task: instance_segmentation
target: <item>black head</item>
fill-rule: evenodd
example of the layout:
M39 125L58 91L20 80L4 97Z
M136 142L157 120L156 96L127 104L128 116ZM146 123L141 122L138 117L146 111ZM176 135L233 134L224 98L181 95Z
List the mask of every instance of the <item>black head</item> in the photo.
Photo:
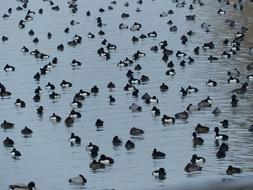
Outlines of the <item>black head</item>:
M215 127L214 130L215 132L219 132L219 128L217 127Z
M32 181L28 183L28 189L36 188L35 187L35 183Z
M193 132L192 135L195 139L197 137L197 133L195 132Z

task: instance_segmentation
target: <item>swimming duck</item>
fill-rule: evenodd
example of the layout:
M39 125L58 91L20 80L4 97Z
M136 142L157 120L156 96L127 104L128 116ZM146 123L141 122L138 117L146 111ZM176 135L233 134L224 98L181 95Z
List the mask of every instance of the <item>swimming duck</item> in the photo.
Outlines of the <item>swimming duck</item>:
M226 171L226 174L229 175L238 174L242 172L242 170L240 168L234 167L230 165L229 165Z
M68 180L70 184L77 185L85 185L83 184L87 183L87 181L85 177L81 174L75 177L73 177Z
M26 126L24 126L26 127L21 130L21 134L24 135L25 138L30 137L32 136L33 132L31 129Z
M80 89L78 93L80 95L85 97L90 96L90 92L85 91L81 89Z
M198 104L198 106L200 109L208 107L211 107L212 106L211 102L212 104L212 100L209 96L205 99L201 100Z
M179 92L183 97L187 95L187 92L182 86Z
M4 68L4 71L7 72L11 71L15 71L15 67L8 64L6 64Z
M37 114L41 116L44 112L44 110L43 106L39 106L39 108L37 108Z
M90 151L94 150L95 151L99 151L99 147L96 145L90 142L86 147L86 150Z
M62 80L62 82L60 84L61 87L64 88L72 87L72 83L68 82L69 81Z
M175 118L168 116L164 114L161 120L163 124L170 124L170 123L174 124L175 122Z
M209 131L209 127L205 126L202 125L198 123L196 127L195 126L195 131L198 133L208 133Z
M55 88L55 86L51 83L49 81L45 87L46 89L50 90L54 90Z
M14 127L14 124L10 122L7 122L5 119L1 125L1 128L6 129L10 129Z
M181 119L185 120L188 119L189 115L186 111L184 111L182 112L176 113L175 116L176 119Z
M167 70L165 74L170 76L174 76L176 74L175 69L172 68L168 70L168 72Z
M122 145L122 141L118 136L114 136L112 142L114 146L118 146Z
M169 88L165 83L161 83L163 84L160 86L160 91L163 92L167 91Z
M111 164L115 163L114 162L114 160L110 157L107 156L103 154L101 155L100 156L100 157L98 161L98 162L106 165Z
M115 98L111 95L107 98L109 98L109 103L112 104L115 102Z
M133 126L130 130L130 135L136 136L143 135L144 134L144 130L134 127Z
M191 112L195 111L199 111L200 109L200 107L196 105L190 104L189 104L186 109L186 111Z
M165 179L166 173L164 168L159 168L159 170L156 170L152 172L152 175L156 177L159 177L157 178L161 180Z
M228 140L228 136L224 134L219 134L219 128L217 127L216 126L214 130L216 134L215 137L216 140L220 140L227 141Z
M135 103L131 103L133 104L129 107L129 111L130 110L133 112L141 112L142 111L142 107Z
M248 85L248 83L243 83L245 84L241 84L243 85L239 88L232 90L232 92L238 94L242 94L246 93Z
M17 100L16 98L15 104L17 107L24 108L26 106L25 102L18 98Z
M237 105L239 101L237 98L235 94L231 96L233 97L232 98L231 103L232 107L237 107Z
M17 150L14 148L13 149L10 153L13 158L15 159L19 159L21 157L21 153Z
M71 146L76 145L74 144L79 145L81 144L81 139L78 135L77 137L74 133L71 133L71 135L69 139L69 141L71 144Z
M41 98L41 95L38 93L36 93L33 98L34 102L39 102Z
M3 140L3 145L6 147L13 147L14 146L14 142L11 138L7 137Z
M229 84L234 83L239 83L241 81L239 79L232 76L230 76L228 80L228 82Z
M99 92L99 88L95 85L91 88L91 93L96 94Z
M166 155L165 153L158 151L157 150L155 147L152 153L152 158L155 159L164 159Z
M72 117L68 116L65 120L66 121L64 121L67 127L72 127L74 122L74 119Z
M184 170L188 173L196 172L197 171L201 171L202 169L202 167L196 164L190 163L189 163L185 166Z
M32 181L30 182L26 185L21 183L19 184L15 184L9 185L9 189L12 190L37 190L37 189L34 182Z
M210 55L208 59L210 62L211 63L214 61L218 60L218 57L213 57L215 56Z
M135 148L135 144L130 140L128 140L125 144L125 148L128 150L133 149Z
M75 103L76 101L81 101L85 100L85 96L81 95L80 93L76 93L73 98L73 102ZM77 103L78 104L74 106L80 107L78 106L82 106ZM79 102L79 103L80 103L81 102Z
M71 107L75 109L76 108L81 108L83 104L80 102L76 100L73 100L70 104Z
M104 169L105 168L105 164L99 162L94 159L90 164L89 167L94 171L101 169Z
M105 122L100 119L97 119L95 123L95 125L98 129L99 128L103 127L104 123Z
M58 99L62 96L61 95L53 91L49 96L50 99Z
M107 85L107 89L108 88L111 90L115 88L115 84L113 82L109 82Z
M186 90L188 94L191 93L195 92L193 93L195 93L199 91L196 87L193 87L189 85Z
M81 66L83 64L81 62L74 59L73 59L71 63L71 66L74 67Z
M194 164L201 164L205 163L205 158L203 157L199 157L195 154L193 155L192 156L191 163Z
M60 122L61 121L61 117L57 115L54 113L48 118L53 122Z
M149 81L149 77L145 75L142 75L140 79L140 80L142 83L143 84L147 83Z
M72 109L69 115L69 117L74 119L79 118L81 118L82 114L81 116L81 113L76 111Z
M212 110L212 114L214 114L216 116L220 115L221 111L218 107L215 107L213 111Z
M150 98L145 100L145 103L150 104L158 104L159 102L157 98L155 97L157 96L154 96Z
M199 145L203 145L204 141L201 137L197 137L197 133L195 132L193 132L192 137L193 135L193 140L192 141L194 145L194 146Z
M155 114L153 115L155 116L159 116L160 114L160 110L155 106L153 106L151 110L151 113Z
M228 128L229 125L228 120L225 119L225 120L219 122L222 127L224 128Z
M217 82L210 79L206 82L206 85L210 87L214 87L217 86Z

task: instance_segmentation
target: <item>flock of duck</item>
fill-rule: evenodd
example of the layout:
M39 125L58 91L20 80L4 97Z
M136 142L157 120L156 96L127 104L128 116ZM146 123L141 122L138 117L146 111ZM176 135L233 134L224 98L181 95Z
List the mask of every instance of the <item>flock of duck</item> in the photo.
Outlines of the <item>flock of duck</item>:
M161 117L161 123L166 126L175 124L177 120L187 120L190 116L194 117L194 112L212 107L213 103L211 97L207 97L196 104L190 104L181 112L170 115L162 114L159 108L159 101L157 97L143 91L142 95L138 86L142 84L148 84L150 81L150 77L143 74L140 78L136 78L135 73L141 71L143 66L137 62L147 55L139 49L131 58L128 57L119 61L116 67L125 68L133 68L133 70L129 69L126 73L127 83L122 89L127 92L131 93L133 97L137 98L141 97L144 102L152 107L150 110L154 117ZM168 68L164 75L172 77L177 74L173 62L170 57L175 54L180 63L180 67L184 67L188 64L193 64L197 56L203 51L207 51L216 47L216 42L212 41L208 42L204 42L202 47L195 47L191 56L180 50L175 50L169 49L168 41L164 40L149 48L151 52L162 52L161 60L165 62ZM95 85L89 90L80 89L74 96L70 104L72 108L68 116L64 118L54 113L48 118L55 123L63 121L67 127L73 127L77 119L82 117L82 114L77 110L82 108L85 101L89 96L99 94L99 87ZM241 83L241 87L232 90L231 94L231 106L235 107L239 106L240 99L239 98L248 92L249 83L253 80L253 74L249 74L253 69L253 62L245 67L249 73L242 83L240 77L240 71L236 68L227 72L228 78L226 83ZM207 59L211 62L217 62L221 59L229 59L239 53L243 41L248 29L247 26L242 26L239 31L235 34L233 39L224 39L223 44L224 50L221 55L210 55ZM48 64L44 65L33 77L37 83L58 65L58 58L48 54L44 53L38 49L30 50L24 45L21 49L23 53L32 55L35 59L50 60ZM100 154L100 150L99 146L91 142L85 147L93 160L89 166L93 171L103 170L109 165L111 165L118 161L105 154ZM15 8L10 8L2 15L3 19L7 20L11 18L13 11L27 11L26 16L17 23L19 30L25 30L28 22L32 22L33 18L38 14L43 15L43 9L33 10L29 10L29 0L17 0L21 4ZM215 127L213 131L216 144L218 148L216 154L217 159L225 158L228 150L230 149L226 142L230 139L228 135L220 133L220 128L228 128L230 122L226 119L220 122L221 127ZM96 52L98 56L104 58L105 61L111 59L111 55L115 53L117 49L117 45L111 43L105 38ZM193 154L184 168L185 172L190 173L201 171L206 160L204 157ZM193 137L192 142L194 147L202 146L206 141L198 135L210 132L210 128L198 123L192 135ZM183 0L172 0L176 8L187 8L193 11L195 7L200 7L205 6L205 2L201 0L194 0L187 2ZM7 136L3 141L3 145L8 148L12 147L10 154L12 158L17 160L22 157L22 153L15 148L14 140ZM223 7L244 11L244 1L240 0L236 2L229 0L217 0ZM115 135L112 139L112 145L116 147L124 145L127 151L135 148L135 143L130 139L124 143L121 137ZM35 182L32 181L27 184L13 184L8 187L14 190L32 190L36 189ZM103 22L102 13L107 10L100 8L99 10L101 17L96 17L96 23L99 30L98 35L103 37L106 33L102 30L107 24ZM5 84L0 81L0 95L3 103L5 98L16 96L15 92L10 92ZM56 100L61 98L62 94L55 91L55 85L49 81L45 87L50 92L49 99ZM135 22L131 27L122 22L118 26L120 30L129 30L133 32L142 30L142 23ZM153 31L149 33L131 37L133 44L146 38L157 38L159 31ZM84 185L88 182L83 173L68 179L69 183L76 185ZM72 132L68 140L71 146L81 146L83 141L79 135ZM199 93L199 88L189 85L186 89L182 87L179 91L182 97L195 93ZM166 179L166 168L161 167L150 173L160 180ZM71 41L67 42L67 46L75 47L82 43L83 36L75 34ZM132 127L129 132L132 137L142 137L146 133L142 128ZM194 34L194 28L181 36L180 40L183 45L190 43L190 39ZM79 12L78 0L68 0L68 6L72 14ZM38 86L35 90L31 101L37 102L41 102L41 94L44 87ZM167 154L154 148L151 152L152 159L165 159ZM229 175L237 174L243 172L240 168L230 165L225 172ZM26 138L32 137L34 131L26 126L19 132ZM15 124L5 120L1 123L1 127L4 131L15 128ZM134 102L129 106L129 110L133 112L142 112L143 108L138 104ZM25 108L28 102L26 102L19 97L14 103L16 107ZM60 6L56 5L52 0L42 0L49 3L52 11L61 11ZM75 85L68 81L64 80L60 83L61 88L65 89L70 88ZM13 65L6 64L3 68L5 72L18 72ZM170 19L167 23L170 28L170 32L177 32L177 25ZM212 26L204 22L200 27L207 33L212 32ZM99 118L95 121L95 125L98 130L103 129L104 125L104 121ZM218 85L216 81L208 79L205 84L209 89ZM229 28L235 28L237 23L228 18L223 20L227 23ZM194 21L199 15L192 14L185 16L186 21ZM71 67L81 67L83 63L75 59L71 63ZM159 87L161 92L165 93L169 90L169 86L163 83ZM107 87L111 93L117 87L112 81L107 84ZM167 17L175 12L172 9L167 12L162 12L158 17ZM111 11L115 8L116 4L121 2L113 1L108 5L108 11ZM116 98L111 95L108 97L110 106L118 102ZM221 112L220 107L214 107L212 114L218 116ZM38 115L43 115L44 111L43 104L36 109ZM141 12L141 5L146 2L138 0L136 12ZM66 47L63 43L56 46L57 51L64 51ZM226 16L226 11L222 9L218 9L216 14ZM131 16L128 13L123 12L121 16L123 20ZM97 36L89 31L86 37L92 39ZM2 42L5 43L9 40L8 36L2 36ZM85 15L90 18L94 13L88 10ZM54 37L53 33L48 32L47 35L48 40ZM28 31L28 35L32 36L36 35L32 29ZM71 26L79 24L75 19L70 22ZM36 36L33 40L34 45L40 42ZM70 27L64 28L64 33L69 33ZM137 3L135 2L125 2L124 6L128 7L130 3ZM253 48L249 48L249 54L253 54ZM253 131L253 125L251 125L248 131Z

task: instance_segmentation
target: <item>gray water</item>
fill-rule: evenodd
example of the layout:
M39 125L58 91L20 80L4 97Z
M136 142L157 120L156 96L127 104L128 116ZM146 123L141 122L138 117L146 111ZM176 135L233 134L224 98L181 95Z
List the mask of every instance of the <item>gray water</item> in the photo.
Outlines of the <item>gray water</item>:
M247 74L246 65L252 61L247 48L253 45L252 30L253 22L252 16L253 4L246 2L244 12L235 10L230 6L222 6L228 13L220 17L217 12L221 5L215 1L209 0L203 1L206 6L200 7L196 5L193 11L188 10L189 3L183 8L176 8L176 4L165 0L145 1L141 6L131 0L129 7L124 7L124 1L118 1L111 12L107 10L110 0L78 1L78 11L75 15L71 13L66 1L55 0L55 5L59 5L60 11L52 11L47 1L31 1L27 8L35 11L34 19L26 24L25 29L18 29L17 23L25 16L26 10L17 12L14 8L21 4L16 1L4 1L0 8L1 15L11 6L14 10L9 19L0 19L0 34L8 36L9 40L0 44L0 60L2 69L6 63L15 66L15 72L6 72L0 69L0 81L12 94L10 98L1 99L0 122L6 120L15 124L14 128L5 131L1 128L0 139L4 140L9 135L15 142L15 147L23 154L20 160L13 160L9 153L12 149L1 146L0 151L0 189L7 189L9 184L20 182L26 183L33 180L39 189L140 189L181 186L183 184L202 184L227 178L225 171L229 164L242 168L243 173L229 177L236 178L253 175L253 153L252 134L247 129L252 122L252 83L249 83L249 88L246 94L239 96L240 102L238 108L231 108L231 89L240 88L240 84L227 84L227 71L237 67L241 72L240 81L245 83ZM147 84L135 86L140 90L140 96L146 92L159 98L158 106L162 114L173 115L186 109L187 105L191 103L196 104L201 100L209 96L214 100L211 108L192 113L187 121L176 120L174 125L165 126L161 125L161 116L154 118L150 112L152 106L145 104L141 98L133 98L131 94L123 91L127 80L125 73L134 67L120 68L116 66L119 61L131 56L138 50L145 52L146 56L137 61L143 69L134 76L139 79L143 73L151 78ZM165 75L167 68L161 58L162 52L154 53L148 49L164 40L168 40L168 48L175 50L182 50L195 59L194 64L181 68L175 54L169 58L175 63L176 75L171 77ZM76 120L73 127L67 128L63 121L54 125L48 118L54 112L65 119L71 110L70 103L75 93L82 89L89 91L95 84L100 90L97 96L92 95L84 100L83 107L77 110L82 114L82 118ZM223 51L222 41L226 38L232 39L242 25L248 26L249 30L239 52L229 60L221 60L210 63L207 59L210 54L220 56ZM102 171L94 172L88 166L92 160L84 147L90 142L99 145L101 152L115 159L115 163ZM37 60L28 54L23 54L20 49L24 45L31 50L37 49L59 59L59 64L38 82L33 81L33 75L51 60ZM213 129L224 119L228 119L230 124L228 129L221 129L222 133L229 135L229 151L224 159L216 159L217 146L215 148ZM206 162L203 166L203 171L190 175L185 173L184 166L190 161L192 154L197 154L206 158ZM198 122L210 127L210 132L201 136L205 141L204 145L196 148L192 146L192 133ZM105 61L96 54L101 42L105 38L119 48L111 54L111 60ZM135 142L136 148L128 152L123 146L114 149L111 142L114 135L121 137L124 143L129 139ZM201 49L199 56L193 56L193 48L211 40L215 41L216 49L205 52ZM50 93L44 88L48 81L56 85L56 92L61 93L61 99L55 102L47 98ZM68 179L82 173L89 182L83 187L69 185ZM153 39L148 38L140 41L133 45L131 39L133 35L145 34L154 30L158 31L158 37ZM119 30L118 25L122 22L130 26L135 22L141 23L143 27L138 33L127 30ZM197 87L199 92L182 98L179 92L181 86L186 87L190 85ZM132 126L146 130L143 139L130 138L129 131ZM68 140L72 131L82 138L82 146L71 147ZM166 179L162 181L155 179L151 172L163 166L167 173ZM105 37L98 36L95 18L101 16L106 26L101 29L106 33ZM75 34L83 36L83 42L74 48L66 45ZM166 153L166 159L154 160L150 157L154 147ZM181 45L179 38L191 29L196 33L190 38L187 46ZM33 102L34 90L38 85L43 89L41 100L38 104ZM35 132L31 138L22 138L20 130L27 126ZM134 101L143 107L143 112L131 113L128 108ZM99 118L105 121L103 130L97 132L94 121ZM171 19L178 26L178 32L169 32L169 26L165 24ZM238 25L231 30L224 22L226 18L234 19ZM14 102L18 97L27 103L26 108L16 108ZM73 87L63 90L59 83L64 79L73 83ZM207 34L199 27L203 22L211 24L211 32ZM70 64L73 58L84 63L80 68L73 69ZM33 38L27 34L31 28L40 41L37 45L32 43ZM218 86L213 88L204 85L209 78L217 81ZM159 17L159 13L174 9L174 14L164 18ZM36 114L36 110L41 104L46 110L41 118ZM164 82L170 87L167 92L161 94L159 87ZM217 118L211 112L217 106L223 111ZM185 21L185 15L196 14L196 21ZM116 84L115 90L109 91L106 87L111 80ZM115 105L110 105L107 98L111 93L116 99ZM130 13L130 17L124 20L120 17L122 12ZM60 53L56 48L62 42L66 49ZM96 39L87 39L88 31L96 35ZM79 25L69 26L72 19L79 21ZM87 10L91 10L91 17L84 16ZM41 16L36 12L42 7L44 12ZM69 34L63 32L67 26L71 28ZM49 41L46 35L50 31L53 35ZM101 7L106 9L104 13L97 12ZM142 12L135 11L138 6Z

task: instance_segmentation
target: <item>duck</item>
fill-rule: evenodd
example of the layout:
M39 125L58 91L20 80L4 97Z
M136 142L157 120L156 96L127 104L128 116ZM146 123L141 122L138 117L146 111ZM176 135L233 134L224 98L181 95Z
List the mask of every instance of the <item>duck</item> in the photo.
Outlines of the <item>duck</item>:
M41 98L41 95L38 93L36 93L33 98L34 102L39 102Z
M91 142L86 146L86 150L90 151L94 150L92 151L97 151L98 153L99 149L99 146L96 145Z
M81 174L80 174L77 176L73 177L68 180L70 184L77 185L85 185L87 183L87 179Z
M73 100L70 104L71 107L75 109L76 108L81 108L83 104L80 102L76 100Z
M74 119L72 117L68 116L65 120L66 121L64 121L66 126L68 127L72 127L74 123Z
M202 169L202 167L196 164L190 163L189 163L185 166L184 170L188 173L196 172L197 171L201 171Z
M61 95L53 91L49 96L50 99L58 99L62 96Z
M230 76L227 81L228 81L228 84L235 83L239 83L241 81L237 78L232 76Z
M61 117L57 115L54 113L48 118L53 122L60 122L61 121Z
M247 90L248 83L243 83L241 87L239 88L234 89L233 88L232 93L241 94L245 94Z
M239 174L243 171L239 168L235 167L234 167L231 165L229 165L226 171L227 176L228 175Z
M80 104L80 100L81 101L85 100L85 96L81 95L80 93L76 93L73 98L73 101L74 105L77 100ZM82 106L77 103L78 104L73 106L76 106L74 107L79 106L77 107Z
M38 86L34 91L35 94L41 94L42 92L42 90L40 86Z
M97 119L95 123L95 125L98 129L99 128L103 127L104 123L104 121L100 119Z
M218 11L219 16L220 15L224 15L226 12L224 10L220 9Z
M114 97L111 95L107 98L109 98L109 103L110 105L114 103L116 101Z
M187 95L187 92L182 86L179 92L182 96L183 97Z
M217 107L215 107L212 112L212 115L213 113L216 117L217 116L221 114L221 110Z
M237 107L237 105L239 101L236 96L235 93L233 96L232 94L231 106L233 107Z
M175 69L171 68L172 69L167 70L165 74L169 76L174 76L176 74Z
M64 51L64 46L65 45L61 44L57 46L57 50L60 51Z
M61 87L64 88L72 87L72 83L64 80L62 80L62 82L60 84Z
M151 113L155 115L153 116L159 116L160 114L160 109L159 109L155 106L153 106L151 110Z
M51 90L55 90L55 85L54 85L51 83L49 81L45 87L46 89Z
M17 150L14 148L13 149L10 153L13 158L15 159L19 159L21 157L21 153Z
M158 104L159 102L159 101L156 96L154 96L150 98L145 100L145 103L150 104Z
M219 128L217 127L215 127L214 132L216 133L215 138L216 140L220 140L227 141L228 140L228 136L224 134L219 134Z
M82 63L81 62L74 59L73 59L71 63L72 68L73 67L77 67L82 65Z
M112 158L107 156L103 154L101 155L100 156L100 157L98 161L98 162L106 165L111 164L115 163L114 162L114 158L113 160Z
M159 169L152 172L152 175L156 177L158 177L159 180L164 180L166 176L166 173L164 168L159 168Z
M70 118L76 119L77 118L81 118L82 114L81 116L81 113L72 109L69 115Z
M39 106L37 109L37 114L41 116L44 112L44 110L43 106Z
M15 67L8 64L6 64L4 68L4 71L7 72L11 71L15 71Z
M26 105L24 101L18 98L17 100L16 98L15 104L16 106L22 108L26 107Z
M228 128L229 124L227 119L224 120L219 122L220 125L224 128Z
M142 75L140 79L140 81L143 83L141 84L145 84L149 81L149 77L146 75Z
M248 76L247 74L247 79L251 81L253 80L253 74L249 74Z
M24 135L25 138L30 137L32 136L33 132L31 129L26 126L24 126L26 127L21 130L21 134Z
M142 107L135 103L132 103L130 107L129 106L129 110L131 110L133 112L141 112L142 111Z
M1 128L6 129L10 129L14 127L14 124L10 122L7 122L5 119L1 125Z
M105 168L105 164L99 162L94 159L90 164L89 167L94 171L101 169L104 169Z
M99 88L95 85L91 88L91 93L96 94L99 92Z
M186 56L186 53L183 52L178 50L176 54L176 57L179 58Z
M204 43L202 47L203 50L213 49L215 46L213 42L212 41L208 43Z
M195 147L195 145L203 145L204 144L204 140L200 137L197 137L197 133L195 132L193 132L192 137L193 135L193 140L192 141Z
M169 88L168 85L167 85L164 83L162 83L159 88L160 88L160 91L163 92L168 91Z
M116 135L115 137L114 135L112 142L113 146L118 146L122 145L122 140Z
M174 124L175 122L175 118L168 116L164 114L161 120L162 122L162 124Z
M206 82L206 86L213 87L217 86L217 82L210 79Z
M76 145L80 145L81 143L81 139L78 135L77 137L72 131L70 138L69 139L70 144L71 142L71 146Z
M211 55L208 57L208 59L210 62L211 63L214 61L218 60L218 57L215 57Z
M188 105L186 109L186 111L188 111L190 113L194 111L199 111L200 109L200 107L196 105L193 105L192 103Z
M199 91L196 87L191 87L193 86L189 85L186 90L186 91L189 95L191 93L195 93Z
M209 131L209 127L205 126L202 125L198 123L196 127L195 126L195 131L198 133L208 133Z
M25 53L29 53L29 49L27 47L23 46L21 49L21 51Z
M32 181L30 182L26 185L21 183L19 184L15 184L9 185L9 189L12 190L37 190L37 189L34 182Z
M90 92L85 91L81 89L80 89L78 93L80 95L85 97L90 96Z
M205 163L205 158L203 157L199 157L195 154L193 155L192 156L191 163L194 164L201 164Z
M166 155L165 153L158 151L157 150L155 147L152 153L152 158L155 159L164 159Z
M136 136L143 135L144 134L144 130L134 127L133 126L130 130L130 135Z
M176 119L180 119L187 120L189 116L188 112L184 111L182 112L176 113L175 116Z
M125 144L125 148L128 150L134 149L135 147L134 141L133 143L131 140L128 140Z
M11 138L7 137L3 140L3 145L6 147L13 147L14 146L14 142Z
M212 105L212 99L208 96L207 98L202 100L198 103L198 107L201 109L204 108L213 106Z

